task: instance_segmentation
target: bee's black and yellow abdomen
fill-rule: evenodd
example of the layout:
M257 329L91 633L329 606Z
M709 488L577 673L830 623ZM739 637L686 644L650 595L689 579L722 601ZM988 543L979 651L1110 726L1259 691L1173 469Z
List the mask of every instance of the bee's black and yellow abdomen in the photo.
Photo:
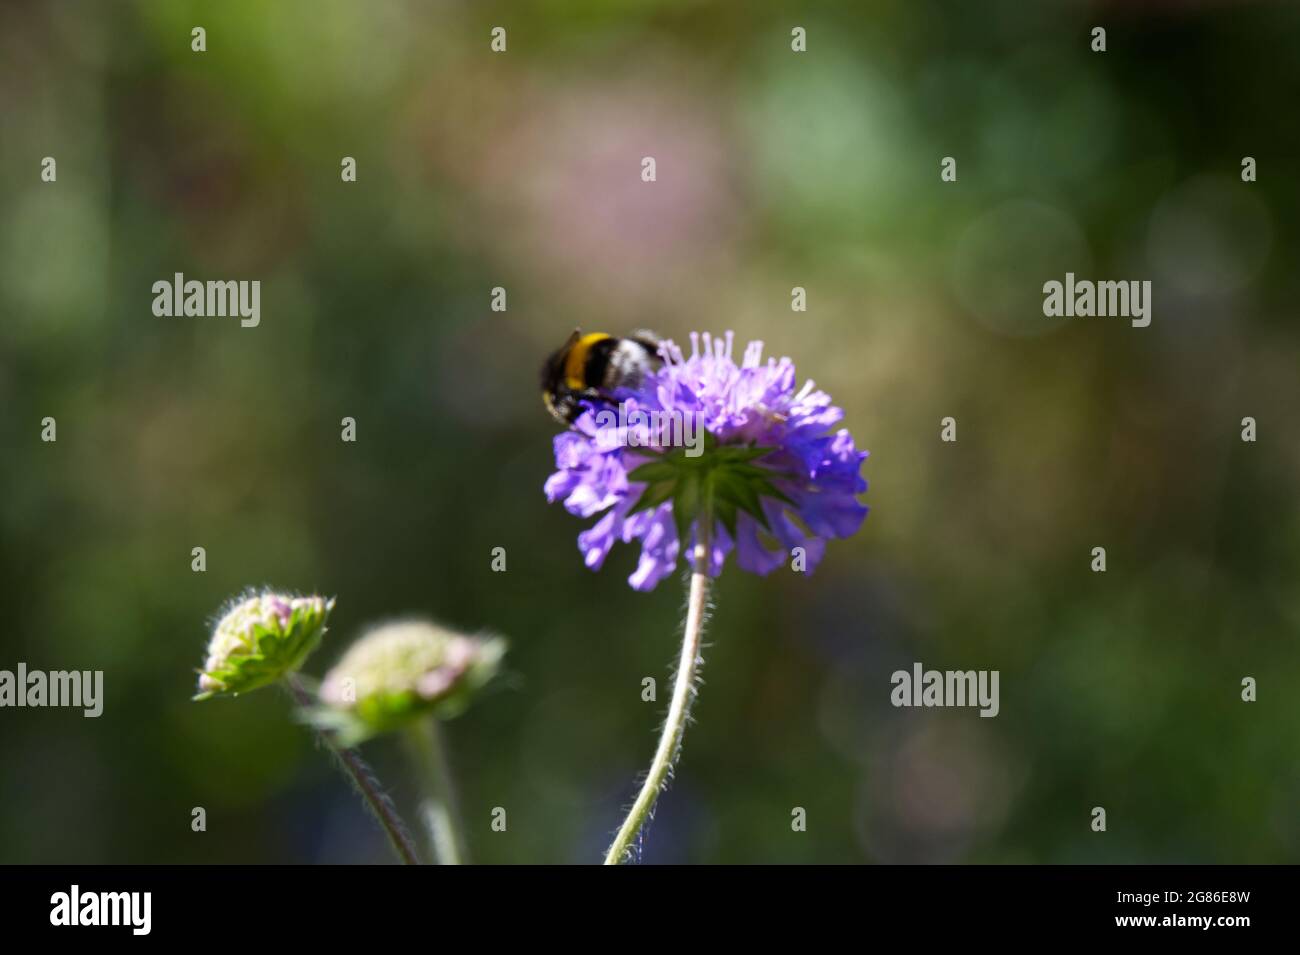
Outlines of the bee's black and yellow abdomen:
M619 338L603 333L584 334L575 330L563 347L550 356L543 365L541 379L544 402L552 415L564 424L571 424L582 411L581 401L609 400L611 395L620 388L636 387L648 372L658 365L657 343L647 336Z
M609 336L592 344L587 351L583 365L583 379L584 387L597 389L610 387L608 380L612 367L612 359L619 346L620 340Z
M565 384L573 391L595 386L600 378L592 378L588 371L588 366L595 357L597 364L603 364L604 358L617 340L604 333L592 333L578 337L567 351L564 361Z

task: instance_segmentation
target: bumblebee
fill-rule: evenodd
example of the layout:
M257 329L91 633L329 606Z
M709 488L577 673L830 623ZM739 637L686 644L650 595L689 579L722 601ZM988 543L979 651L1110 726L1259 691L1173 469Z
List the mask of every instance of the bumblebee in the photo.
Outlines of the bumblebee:
M547 359L541 370L541 387L546 408L561 424L570 425L582 413L581 400L611 402L616 389L637 387L646 375L656 369L662 361L658 355L659 339L643 330L621 338L602 333L584 334L576 328L565 344Z

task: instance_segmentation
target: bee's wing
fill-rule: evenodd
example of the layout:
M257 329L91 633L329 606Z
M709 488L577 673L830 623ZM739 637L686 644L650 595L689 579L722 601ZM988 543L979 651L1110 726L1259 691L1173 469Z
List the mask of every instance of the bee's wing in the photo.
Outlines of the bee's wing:
M647 349L656 362L662 360L660 349L666 340L656 332L646 329L636 329L629 334L629 339L638 343Z

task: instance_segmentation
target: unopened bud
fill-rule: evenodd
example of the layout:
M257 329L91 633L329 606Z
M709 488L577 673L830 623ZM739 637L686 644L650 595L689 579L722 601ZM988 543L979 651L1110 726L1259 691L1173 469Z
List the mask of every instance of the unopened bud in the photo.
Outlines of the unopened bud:
M209 644L207 658L199 678L199 692L193 699L205 700L218 695L239 695L272 683L296 670L318 645L326 629L325 623L335 601L317 596L295 597L268 592L235 603L216 625Z
M348 745L397 728L427 713L443 720L457 715L468 705L475 693L495 675L505 650L505 640L462 635L423 621L405 621L379 626L357 640L325 677L319 693L325 711L315 714L315 721L337 730Z

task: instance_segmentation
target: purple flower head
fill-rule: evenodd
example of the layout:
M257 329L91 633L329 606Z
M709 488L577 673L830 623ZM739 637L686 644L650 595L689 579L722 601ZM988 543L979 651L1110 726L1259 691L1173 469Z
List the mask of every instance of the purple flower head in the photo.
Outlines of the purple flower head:
M859 470L868 452L858 451L848 430L830 431L844 415L810 380L797 389L794 365L788 358L762 360L762 342L749 343L739 366L732 359L733 335L729 330L722 340L692 332L689 358L671 341L660 347L664 363L635 390L614 394L617 407L587 400L572 429L554 438L556 470L545 483L546 496L580 517L602 516L577 539L587 567L600 569L615 540L642 542L641 558L628 583L637 590L650 590L675 568L685 539L688 555L706 526L710 576L716 576L733 548L742 569L765 575L791 558L794 547L803 548L804 569L810 573L824 554L826 539L847 537L858 530L869 509L856 498L868 487Z

